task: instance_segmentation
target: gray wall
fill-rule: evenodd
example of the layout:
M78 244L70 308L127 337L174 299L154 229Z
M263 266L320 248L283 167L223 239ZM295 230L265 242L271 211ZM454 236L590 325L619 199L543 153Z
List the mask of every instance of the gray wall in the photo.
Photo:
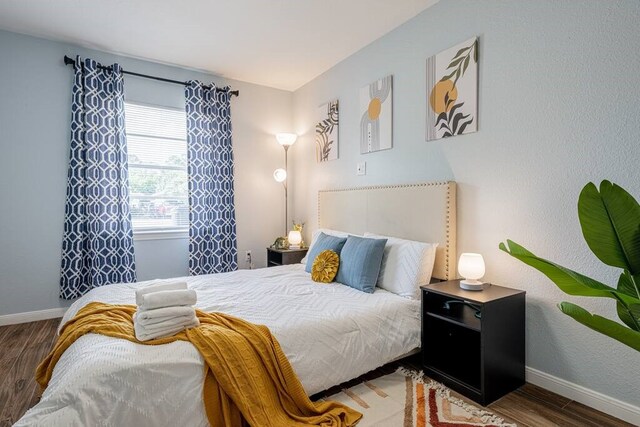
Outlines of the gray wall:
M234 133L235 179L238 244L240 266L245 268L244 251L252 249L255 267L264 266L266 262L265 247L282 233L284 207L282 187L271 178L273 170L283 165L283 150L275 140L274 133L290 130L292 125L291 93L178 68L117 56L64 44L7 32L0 32L0 315L40 310L66 306L68 302L58 299L60 258L68 159L72 69L63 65L62 55L79 55L91 57L105 64L120 63L124 69L181 80L196 79L221 85L229 84L242 93L232 100L232 124ZM138 280L187 275L187 239L135 241ZM184 91L181 86L127 76L125 80L126 100L173 107L184 107Z
M611 284L616 282L618 272L601 264L590 252L582 238L576 211L577 196L585 183L609 178L640 198L640 102L640 57L636 51L640 43L640 4L636 1L444 1L348 58L294 93L294 127L302 136L293 162L294 215L317 224L317 190L342 187L449 179L458 182L458 251L484 254L488 281L527 290L527 365L634 405L640 406L639 353L582 326L560 313L555 304L568 299L606 316L616 317L613 302L566 296L543 276L498 250L498 243L510 237L536 253ZM426 105L425 58L474 36L479 36L479 132L438 141L424 142ZM388 74L394 74L394 149L360 156L358 88ZM313 130L317 106L335 97L340 99L340 159L321 165L315 164ZM367 161L367 176L356 176L356 162Z

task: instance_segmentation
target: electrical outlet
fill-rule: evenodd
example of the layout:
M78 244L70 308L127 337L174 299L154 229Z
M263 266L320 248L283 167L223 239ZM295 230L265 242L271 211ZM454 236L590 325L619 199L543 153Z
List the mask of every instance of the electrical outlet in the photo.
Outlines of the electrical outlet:
M251 250L247 250L245 253L245 262L247 263L251 263L252 255Z
M359 175L366 175L366 162L360 162L358 163L357 164L357 169L356 174Z

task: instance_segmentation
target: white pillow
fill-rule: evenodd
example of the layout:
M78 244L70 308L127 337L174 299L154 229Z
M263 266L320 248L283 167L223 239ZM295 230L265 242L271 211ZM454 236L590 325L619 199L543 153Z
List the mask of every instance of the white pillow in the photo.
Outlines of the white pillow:
M313 231L311 243L309 245L307 254L311 252L311 249L316 241L321 232L328 235L339 237L348 237L348 235L353 233L348 233L346 232L328 229L319 228ZM307 255L299 262L306 265L307 259Z
M380 271L377 282L377 286L400 296L415 299L419 299L419 287L430 282L436 254L437 243L427 243L402 239L388 236L377 235L372 233L365 233L364 237L383 238L388 238L385 248Z

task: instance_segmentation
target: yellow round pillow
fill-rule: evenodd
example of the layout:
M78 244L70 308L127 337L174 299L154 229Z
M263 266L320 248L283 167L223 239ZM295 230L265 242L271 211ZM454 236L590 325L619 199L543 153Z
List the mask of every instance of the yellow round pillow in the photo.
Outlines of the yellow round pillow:
M312 265L311 275L313 281L324 283L328 283L332 282L336 275L339 267L339 257L337 253L331 250L325 250L316 257Z

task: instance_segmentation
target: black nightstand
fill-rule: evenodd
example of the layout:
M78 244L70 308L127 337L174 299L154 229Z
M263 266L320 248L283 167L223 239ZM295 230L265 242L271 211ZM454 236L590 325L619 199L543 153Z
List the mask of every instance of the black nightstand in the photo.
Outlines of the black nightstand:
M299 249L279 249L267 248L267 267L269 267L299 263L303 259L307 252L309 248Z
M525 384L525 291L492 285L481 291L467 291L459 288L459 280L422 286L422 356L423 366L427 375L479 403L484 406Z

